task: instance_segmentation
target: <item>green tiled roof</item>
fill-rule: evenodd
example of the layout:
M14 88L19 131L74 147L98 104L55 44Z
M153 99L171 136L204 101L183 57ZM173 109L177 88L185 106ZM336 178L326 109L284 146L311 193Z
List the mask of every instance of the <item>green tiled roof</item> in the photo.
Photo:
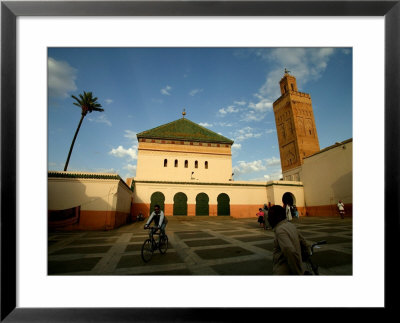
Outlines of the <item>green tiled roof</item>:
M219 143L233 144L233 141L227 138L201 126L185 118L182 118L166 124L160 126L137 134L137 138L158 139L181 140L186 140L202 142Z

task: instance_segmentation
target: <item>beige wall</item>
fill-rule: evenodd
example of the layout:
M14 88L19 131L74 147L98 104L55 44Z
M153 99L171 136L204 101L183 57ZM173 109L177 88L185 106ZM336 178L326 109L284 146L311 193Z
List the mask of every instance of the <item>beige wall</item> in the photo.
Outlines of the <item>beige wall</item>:
M292 193L294 197L294 204L298 207L304 207L305 204L304 199L304 190L303 186L301 182L285 181L275 181L271 182L268 182L267 190L268 194L268 199L272 204L279 205L283 205L282 200L283 195L287 192Z
M136 179L141 180L166 181L171 181L228 182L232 175L232 171L231 152L230 147L212 147L198 146L199 142L192 145L145 143L139 142ZM164 167L164 159L168 160L167 167ZM188 160L188 167L185 169L185 160ZM206 160L208 163L208 169L204 168ZM178 167L175 167L175 160L178 160ZM195 168L195 161L198 161L198 168Z
M146 183L135 182L134 201L136 202L149 203L151 196L154 192L159 191L163 193L165 197L165 203L169 203L172 204L175 194L179 192L183 192L187 195L189 204L196 204L196 195L203 192L208 195L211 203L216 205L218 195L225 192L230 198L232 204L259 204L260 202L265 203L267 196L265 184L260 184L260 186L233 186L213 184L214 185L195 185L188 183L183 184L167 183L169 184L156 183L152 184Z
M130 213L131 204L133 199L133 192L120 181L118 186L118 190L117 195L114 196L114 201L117 196L117 199L115 208L117 212Z
M286 171L282 173L283 180L286 181L301 181L301 176L302 166L299 166Z
M210 216L217 216L217 199L219 194L224 193L228 195L230 199L231 216L240 218L249 217L254 217L260 207L269 202L276 204L282 205L282 197L284 193L291 192L295 197L297 206L301 207L304 206L304 199L303 188L300 183L286 182L279 181L273 182L232 182L226 185L215 183L194 185L190 183L150 183L135 181L134 198L134 208L136 207L134 214L141 212L148 215L151 196L154 192L162 192L165 197L165 211L166 215L173 215L173 209L174 197L176 193L181 192L185 193L187 197L188 211L189 216L193 217L196 203L196 196L200 193L205 193L209 196Z
M346 143L314 155L305 159L302 168L301 177L304 187L305 198L307 206L312 206L333 205L342 199L345 204L352 204L352 141Z

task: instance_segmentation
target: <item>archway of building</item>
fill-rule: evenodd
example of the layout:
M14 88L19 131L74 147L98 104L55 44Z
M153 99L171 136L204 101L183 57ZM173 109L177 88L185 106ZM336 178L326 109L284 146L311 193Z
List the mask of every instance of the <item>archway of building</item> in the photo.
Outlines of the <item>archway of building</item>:
M173 214L175 216L186 216L187 214L187 195L181 192L177 192L174 197Z
M283 194L282 198L282 202L286 205L293 206L291 205L296 205L296 200L294 195L290 192L287 192Z
M218 203L217 210L217 215L220 216L230 216L230 200L229 196L225 193L222 193L218 195L217 200L217 205Z
M154 206L158 204L159 205L161 210L164 212L164 207L165 197L163 193L158 191L156 192L154 192L151 196L150 213L151 214L154 210Z
M203 193L199 193L196 197L196 216L208 216L209 214L209 198L207 194Z

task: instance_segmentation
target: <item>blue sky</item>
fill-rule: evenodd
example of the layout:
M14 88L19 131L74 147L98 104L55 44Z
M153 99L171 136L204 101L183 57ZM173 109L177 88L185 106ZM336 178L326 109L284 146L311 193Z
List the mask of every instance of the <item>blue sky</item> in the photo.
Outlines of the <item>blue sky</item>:
M84 91L92 91L105 111L89 113L85 118L75 143L69 164L68 171L109 172L118 174L124 179L135 176L137 157L137 144L136 134L182 117L182 110L186 110L186 118L233 140L232 159L235 180L275 180L281 177L280 158L272 104L280 95L279 82L286 67L297 79L298 89L311 95L317 130L321 149L352 137L352 48L48 48L48 170L63 170L71 142L81 116L80 109L73 104L72 94L77 96Z

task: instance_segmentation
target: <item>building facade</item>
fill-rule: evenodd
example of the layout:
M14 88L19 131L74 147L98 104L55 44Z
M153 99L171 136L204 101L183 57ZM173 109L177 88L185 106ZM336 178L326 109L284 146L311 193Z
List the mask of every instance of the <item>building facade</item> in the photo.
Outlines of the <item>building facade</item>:
M138 142L138 157L136 177L127 181L134 191L133 206L135 212L147 215L152 211L155 204L159 204L167 216L230 216L240 218L253 217L264 204L281 204L283 194L287 193L293 195L302 213L304 204L304 196L302 184L293 182L287 183L280 181L262 182L234 181L232 177L232 156L231 149L233 141L199 125L183 117L170 123L137 134Z

